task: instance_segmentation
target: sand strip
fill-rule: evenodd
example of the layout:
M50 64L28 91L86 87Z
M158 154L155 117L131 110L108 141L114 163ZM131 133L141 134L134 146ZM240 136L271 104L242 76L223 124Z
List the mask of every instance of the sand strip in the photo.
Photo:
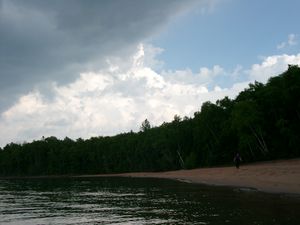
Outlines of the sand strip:
M285 160L265 162L246 165L241 165L240 169L236 169L235 167L226 167L206 168L187 170L183 170L163 172L144 172L130 173L102 175L92 175L76 176L79 177L101 177L105 176L132 177L161 178L174 179L188 182L212 185L229 186L251 188L266 192L281 193L300 194L300 159L295 159L291 160Z

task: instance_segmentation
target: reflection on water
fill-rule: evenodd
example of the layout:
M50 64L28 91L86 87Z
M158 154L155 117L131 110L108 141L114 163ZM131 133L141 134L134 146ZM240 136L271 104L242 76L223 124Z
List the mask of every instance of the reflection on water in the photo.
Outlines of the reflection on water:
M189 184L174 181L158 179L128 178L110 178L70 179L55 179L9 180L0 180L0 224L104 224L239 224L254 224L259 225L281 224L293 225L300 224L300 200L299 196L290 197L282 195L275 195L235 189Z

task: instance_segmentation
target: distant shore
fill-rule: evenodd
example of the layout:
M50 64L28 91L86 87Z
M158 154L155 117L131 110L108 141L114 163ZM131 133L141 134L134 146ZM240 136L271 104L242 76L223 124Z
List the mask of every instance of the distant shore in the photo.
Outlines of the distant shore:
M133 173L111 174L88 175L76 176L77 177L110 177L114 176L121 177L134 177L157 178L162 178L173 179L181 181L195 183L211 185L228 186L248 188L255 189L259 191L274 193L279 193L300 194L300 159L292 159L290 160L282 160L256 163L244 165L241 165L240 169L236 169L235 167L226 167L204 168L188 170L183 170L163 172L139 172Z
M238 170L234 166L228 167L200 168L199 169L183 170L160 172L137 172L131 173L109 174L81 175L65 175L43 176L6 177L0 177L0 179L16 179L18 178L27 179L54 178L76 178L80 177L84 178L93 177L119 177L152 178L160 178L171 179L185 182L212 185L237 187L244 188L249 188L264 192L277 193L300 194L300 159L292 159L290 160L283 160L263 162L242 165Z

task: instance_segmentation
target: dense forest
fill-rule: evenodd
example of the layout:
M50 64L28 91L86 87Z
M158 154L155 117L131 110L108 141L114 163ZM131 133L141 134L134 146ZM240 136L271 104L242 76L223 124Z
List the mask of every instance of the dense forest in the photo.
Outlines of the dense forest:
M233 100L226 97L214 103L206 102L202 105L201 110L195 113L193 118L185 118L175 115L173 121L153 128L148 120L144 121L139 132L129 132L110 137L95 137L85 140L80 138L75 141L67 137L63 141L53 137L48 137L28 143L19 144L11 143L0 149L0 176L83 174L110 173L136 171L157 171L194 168L228 164L232 163L234 153L239 151L245 162L276 159L300 157L300 67L290 64L288 70L279 76L270 78L266 85L256 81L243 91Z

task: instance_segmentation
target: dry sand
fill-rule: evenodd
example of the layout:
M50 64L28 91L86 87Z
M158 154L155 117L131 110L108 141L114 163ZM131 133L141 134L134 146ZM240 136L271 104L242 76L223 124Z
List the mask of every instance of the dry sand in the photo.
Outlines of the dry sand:
M97 175L83 176L86 177L113 176L130 177L138 177L161 178L174 179L182 181L196 183L212 185L229 186L252 188L256 189L260 191L276 193L283 193L300 194L300 159L294 159L292 160L285 160L266 162L245 165L241 165L240 169L236 169L235 167L227 167L205 168L186 170L171 171L165 172L146 172L128 173L108 175Z

